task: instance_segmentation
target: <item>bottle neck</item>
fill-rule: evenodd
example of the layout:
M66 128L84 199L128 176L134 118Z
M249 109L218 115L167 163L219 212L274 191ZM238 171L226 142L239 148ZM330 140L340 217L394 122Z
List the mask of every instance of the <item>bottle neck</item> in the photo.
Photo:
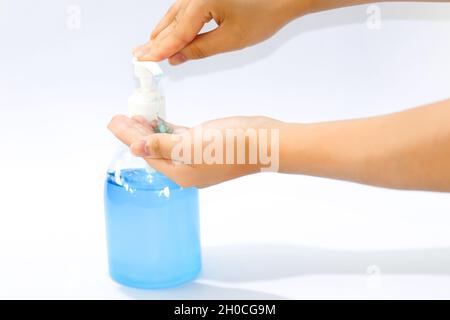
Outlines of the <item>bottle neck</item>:
M154 82L154 80L150 77L141 77L140 79L139 77L140 86L140 90L144 92L146 92L155 91Z

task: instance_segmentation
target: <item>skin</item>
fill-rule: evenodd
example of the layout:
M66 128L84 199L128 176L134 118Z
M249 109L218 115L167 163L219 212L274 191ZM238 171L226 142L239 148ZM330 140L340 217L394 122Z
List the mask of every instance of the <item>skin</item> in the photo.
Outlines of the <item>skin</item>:
M239 165L237 164L194 164L194 155L192 155L191 164L181 164L172 160L178 160L173 157L172 152L175 145L184 139L196 140L192 138L196 129L202 128L203 130L212 129L225 133L226 129L240 128L244 129L249 128L274 128L280 126L282 122L269 118L263 117L232 117L210 121L192 128L188 128L169 124L173 129L173 134L162 134L154 133L155 122L149 122L140 116L129 118L123 115L119 115L114 117L109 125L109 129L124 143L130 147L132 152L138 156L144 157L149 164L158 171L163 173L178 184L184 187L195 186L201 188L209 186L235 178L259 172L261 171L261 167L259 163L254 165L248 164ZM201 143L203 151L207 143Z
M196 130L212 129L223 134L230 129L266 129L279 131L279 166L276 171L283 173L312 175L350 181L389 188L450 192L450 99L397 113L364 119L311 124L288 123L265 117L235 117L213 120L192 128L171 125L174 131L173 135L154 133L155 124L139 117L114 116L108 128L138 156L144 157L150 165L184 187L192 186L205 187L246 175L257 173L266 168L263 163L245 164L217 164L182 162L172 152L179 141L188 141L193 151L196 143L195 136ZM179 0L169 11L152 33L151 40L134 51L138 59L157 61L167 59L175 65L180 63L246 47L267 39L292 19L310 13L340 7L373 2L365 0L279 0ZM212 18L218 23L218 28L205 34L197 35L202 26ZM247 138L245 145L245 155L249 156L250 143ZM209 145L201 140L198 144L203 152Z
M376 2L371 0L237 0L177 0L171 7L153 31L148 42L135 48L133 52L138 59L144 61L161 61L167 59L173 65L177 65L193 59L199 59L222 53L241 49L258 43L272 36L285 25L291 21L307 14L336 8ZM218 27L210 32L199 34L202 27L211 20L215 21ZM449 0L433 1L414 1L419 2L449 2ZM377 2L390 2L383 0ZM404 2L405 0L395 1Z
M270 37L291 20L306 13L309 8L308 1L280 0L178 0L169 10L153 31L148 42L134 50L134 55L140 60L160 61L168 58L171 64L176 65L192 59L200 59L220 53L242 49L248 46L253 45ZM203 25L213 19L218 26L215 30L198 35Z

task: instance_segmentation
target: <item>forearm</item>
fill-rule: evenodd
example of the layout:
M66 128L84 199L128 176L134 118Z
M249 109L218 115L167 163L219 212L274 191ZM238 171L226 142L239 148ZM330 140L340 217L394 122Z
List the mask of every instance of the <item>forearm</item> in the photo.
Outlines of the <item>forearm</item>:
M429 3L438 2L450 2L450 0L377 0L313 0L283 0L285 3L286 12L289 12L292 16L289 18L296 18L304 15L304 14L317 12L344 7L366 4L374 3L391 2L431 2Z
M280 162L280 172L296 173L333 178L392 188L450 191L450 100L422 107L389 115L365 119L305 125L291 124L284 125L281 131Z
M338 8L356 5L375 3L388 2L431 2L429 3L436 2L450 2L450 0L378 0L380 1L372 0L310 0L311 11L314 12L321 11Z

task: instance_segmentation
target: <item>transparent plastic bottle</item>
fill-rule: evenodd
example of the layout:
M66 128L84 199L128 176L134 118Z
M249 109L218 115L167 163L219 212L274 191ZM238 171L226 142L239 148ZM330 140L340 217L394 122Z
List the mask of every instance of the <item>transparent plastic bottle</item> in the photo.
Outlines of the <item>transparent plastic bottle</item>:
M149 166L146 161L131 154L125 145L113 160L108 170L105 185L105 211L110 275L116 281L124 285L141 288L154 289L175 286L193 280L201 271L201 258L199 220L198 193L197 188L183 188ZM149 120L163 113L162 106L159 92L153 92L153 98L145 94L142 100L139 96L143 92L135 92L129 102L131 113L144 115ZM141 88L149 85L148 79L141 82ZM153 88L155 88L154 72L151 80ZM136 75L147 75L140 70Z

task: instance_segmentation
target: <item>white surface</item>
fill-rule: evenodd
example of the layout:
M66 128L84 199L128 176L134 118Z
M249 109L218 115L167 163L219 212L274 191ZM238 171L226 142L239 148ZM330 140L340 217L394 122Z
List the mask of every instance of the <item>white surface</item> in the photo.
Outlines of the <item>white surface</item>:
M310 177L264 174L227 183L201 191L201 218L204 253L204 271L198 281L177 289L149 292L120 287L108 278L102 196L104 174L114 149L114 140L104 127L113 114L126 111L126 100L134 88L130 51L133 46L144 41L159 17L169 5L169 1L22 1L2 0L0 4L0 91L0 130L2 181L0 188L0 298L147 298L151 299L278 298L450 298L450 198L448 194L393 191ZM366 6L318 14L296 21L268 42L247 50L173 68L164 65L170 77L165 86L170 121L188 125L213 118L237 114L263 114L292 121L319 121L366 116L394 111L449 97L450 90L450 5L382 5L382 30L369 30L366 26ZM80 29L67 28L67 7L81 9ZM272 62L280 68L272 73L267 68Z

